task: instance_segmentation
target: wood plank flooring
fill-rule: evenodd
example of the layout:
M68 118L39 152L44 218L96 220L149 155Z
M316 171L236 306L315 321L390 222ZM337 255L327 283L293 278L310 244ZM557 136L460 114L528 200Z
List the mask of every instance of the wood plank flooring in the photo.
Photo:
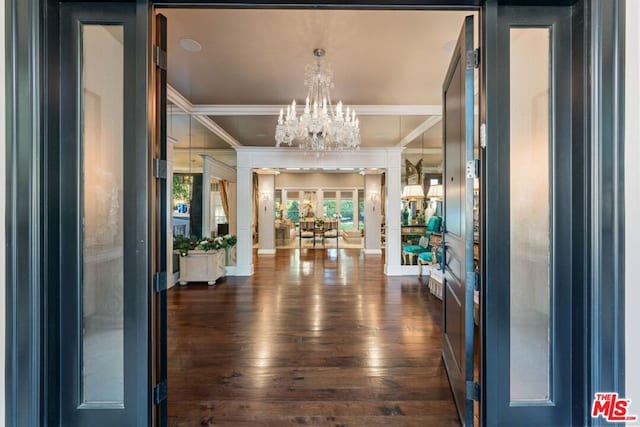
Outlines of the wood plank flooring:
M441 303L429 294L420 278L388 278L383 275L383 257L364 255L357 249L323 250L279 250L276 256L255 257L255 275L251 277L228 277L214 287L195 284L171 289L168 294L169 348L168 406L170 426L276 426L299 425L346 426L460 426L441 358Z

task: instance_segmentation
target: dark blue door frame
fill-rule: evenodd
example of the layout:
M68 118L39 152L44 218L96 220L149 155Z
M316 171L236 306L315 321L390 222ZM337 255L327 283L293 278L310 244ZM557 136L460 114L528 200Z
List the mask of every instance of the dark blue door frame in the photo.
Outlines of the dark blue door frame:
M56 106L58 99L58 22L59 2L52 0L8 0L6 4L7 72L7 163L5 172L7 181L5 226L7 234L6 271L6 425L11 426L57 425L59 383L56 344L59 333L57 312L60 271L57 247L59 175L57 165L59 125ZM583 30L572 33L574 74L580 76L573 84L576 102L573 134L574 176L581 176L573 188L572 257L573 315L585 328L572 330L572 345L585 349L585 358L573 363L574 424L590 424L587 409L593 392L601 390L624 391L624 296L623 175L623 91L624 1L581 0L572 5L572 18ZM494 68L500 53L496 50L498 1L413 0L399 1L356 0L347 2L321 1L311 4L298 1L218 1L217 6L387 8L406 9L432 7L468 8L482 6L480 19L482 43L481 122L486 123L487 139L491 141L498 126L497 118L499 83ZM154 6L179 5L183 2L137 0L137 20L140 30L136 39L142 68L148 71L150 14ZM483 288L482 328L490 328L494 319L489 300L491 288ZM146 112L148 91L135 95ZM490 343L484 343L483 359L491 358ZM149 138L146 124L138 131L138 137ZM205 1L189 1L190 4L212 4ZM483 381L482 392L488 391ZM482 257L485 271L487 259Z

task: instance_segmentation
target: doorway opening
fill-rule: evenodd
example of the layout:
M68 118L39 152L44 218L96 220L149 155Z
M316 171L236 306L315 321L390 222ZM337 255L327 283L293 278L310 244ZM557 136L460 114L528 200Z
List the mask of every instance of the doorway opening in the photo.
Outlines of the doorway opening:
M273 415L309 422L324 420L367 422L392 415L404 415L429 424L458 425L459 419L442 360L442 278L438 246L442 237L443 186L443 83L464 19L473 11L413 11L178 9L158 9L167 19L168 131L174 171L193 177L192 198L172 201L172 216L203 224L198 239L219 236L218 219L229 221L222 233L237 231L236 259L224 276L205 282L220 284L213 289L201 286L176 287L168 291L168 412L171 422L215 422L233 419L270 420ZM358 152L327 152L317 157L295 149L273 148L279 109L306 92L302 77L311 51L322 47L334 71L334 97L352 106L359 116L362 144ZM228 175L228 200L235 200L235 219L228 201L224 215L218 215L225 203L218 193L222 175ZM192 411L195 396L205 392L208 407ZM211 361L188 343L207 339L201 350L212 357ZM189 304L208 300L206 314ZM407 192L409 187L420 187L421 194ZM185 258L173 256L182 270ZM300 403L304 409L294 410L292 402ZM208 379L201 367L210 366ZM347 407L360 408L350 415ZM387 295L376 301L374 295Z

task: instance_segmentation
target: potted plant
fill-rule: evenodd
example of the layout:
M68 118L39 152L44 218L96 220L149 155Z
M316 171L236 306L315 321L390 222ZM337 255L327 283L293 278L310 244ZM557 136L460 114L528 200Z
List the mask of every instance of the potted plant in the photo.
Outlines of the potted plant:
M233 236L224 237L220 236L212 238L204 238L198 239L194 237L188 238L181 236L174 237L174 249L180 256L180 284L185 285L189 282L206 282L210 285L215 284L217 279L225 275L226 247L232 242L234 242Z

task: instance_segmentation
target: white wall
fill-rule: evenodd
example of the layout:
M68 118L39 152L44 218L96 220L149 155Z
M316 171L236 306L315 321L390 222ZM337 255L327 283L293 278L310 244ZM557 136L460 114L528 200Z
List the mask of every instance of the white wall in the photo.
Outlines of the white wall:
M638 82L640 75L640 32L637 27L640 20L640 2L635 0L626 1L626 31L625 122L625 226L625 321L626 397L633 400L630 412L640 416L640 311L637 306L640 301L640 264L637 259L640 252L640 194L640 170L637 165L640 164L640 98L640 86Z
M5 118L5 49L5 2L0 3L0 216L2 223L0 226L0 426L4 426L5 422L5 330L5 315L6 311L5 306L5 246L6 242L4 222L5 216L5 174L6 170L5 157L5 143L6 139Z
M283 172L276 177L276 188L301 189L315 190L319 188L330 189L343 189L364 188L364 177L355 172L349 173L289 173Z

